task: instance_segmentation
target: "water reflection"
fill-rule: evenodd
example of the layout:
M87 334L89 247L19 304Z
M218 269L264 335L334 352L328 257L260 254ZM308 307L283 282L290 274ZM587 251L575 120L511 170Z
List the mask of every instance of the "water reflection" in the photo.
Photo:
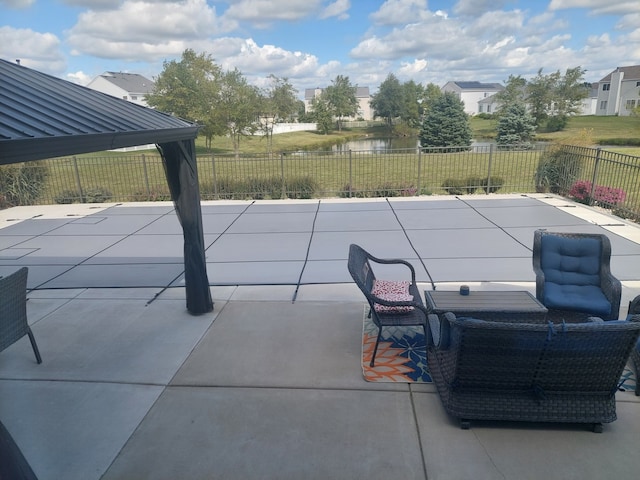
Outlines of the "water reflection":
M343 153L360 151L372 153L385 153L394 150L415 150L416 154L420 149L420 144L419 139L412 137L386 137L382 138L368 138L350 141L337 145L331 146L331 151L337 153ZM472 147L489 147L492 142L486 141L478 141L472 140Z

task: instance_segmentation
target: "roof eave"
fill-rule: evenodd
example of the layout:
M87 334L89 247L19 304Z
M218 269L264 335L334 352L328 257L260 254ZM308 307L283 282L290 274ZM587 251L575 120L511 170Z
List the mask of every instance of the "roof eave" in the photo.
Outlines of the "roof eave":
M50 158L123 148L140 145L166 143L197 138L199 128L198 124L193 126L167 129L140 131L91 134L5 140L0 141L0 164L10 164Z

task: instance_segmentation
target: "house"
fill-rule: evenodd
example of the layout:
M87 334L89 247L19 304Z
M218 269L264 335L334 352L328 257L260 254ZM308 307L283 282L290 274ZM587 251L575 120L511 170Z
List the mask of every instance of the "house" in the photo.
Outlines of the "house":
M472 115L479 113L479 103L480 101L497 93L504 89L504 86L498 83L483 83L476 81L448 81L441 89L442 93L451 92L455 93L464 104L465 113ZM483 112L486 113L493 113L491 112Z
M105 72L92 80L87 87L97 91L141 105L147 106L144 96L152 92L155 86L154 82L139 74L116 72Z
M640 65L633 66L619 67L598 82L598 89L597 102L595 115L615 115L626 116L630 115L633 109L640 105Z
M360 119L367 120L373 120L373 112L370 103L371 97L369 87L356 87L356 98L358 102L358 112L356 116L351 118L354 120ZM324 89L317 87L318 88L305 89L305 98L304 96L305 111L308 112L312 111L311 103L314 98L320 96Z
M482 113L493 114L497 112L500 106L500 104L497 99L495 93L478 101L478 108L477 113Z

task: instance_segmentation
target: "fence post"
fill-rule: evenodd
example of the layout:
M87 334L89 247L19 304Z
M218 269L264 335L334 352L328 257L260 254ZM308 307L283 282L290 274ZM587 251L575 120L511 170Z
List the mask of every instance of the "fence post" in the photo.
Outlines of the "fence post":
M352 178L352 152L350 148L349 151L349 188L348 197L351 198L352 196L353 187Z
M593 206L594 200L594 195L596 184L598 173L600 159L601 151L601 147L596 148L596 156L594 165L594 169L592 177L591 185L591 189L589 195L589 205Z
M216 171L215 155L212 151L211 155L212 171L212 177L213 189L214 199L219 199L218 190Z
M73 156L73 161L75 176L76 186L79 193L80 199L80 203L84 203L84 196L80 179L79 171L77 163L77 160L75 156Z
M149 199L151 195L150 188L148 174L145 154L142 154L142 160L144 176L145 185L148 197Z
M417 181L416 196L420 196L421 190L421 186L420 182L421 176L421 165L422 155L421 157L422 152L422 148L418 148L418 162L417 177Z
M281 181L281 197L282 199L286 198L286 187L285 183L284 166L284 153L283 151L280 155L280 159Z
M488 167L487 180L487 184L485 192L488 195L491 190L491 175L493 156L494 149L494 145L492 142L489 146L489 158Z

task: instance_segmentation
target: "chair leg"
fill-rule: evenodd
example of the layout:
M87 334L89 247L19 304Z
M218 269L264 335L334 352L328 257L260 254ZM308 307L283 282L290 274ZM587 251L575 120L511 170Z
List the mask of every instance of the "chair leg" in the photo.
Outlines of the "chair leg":
M41 356L34 336L32 331L29 327L28 331L28 335L38 364L41 364L42 362Z
M370 367L374 367L375 357L377 352L378 346L381 336L382 331L382 327L380 325L377 337L376 342L373 353L372 358L370 362Z

